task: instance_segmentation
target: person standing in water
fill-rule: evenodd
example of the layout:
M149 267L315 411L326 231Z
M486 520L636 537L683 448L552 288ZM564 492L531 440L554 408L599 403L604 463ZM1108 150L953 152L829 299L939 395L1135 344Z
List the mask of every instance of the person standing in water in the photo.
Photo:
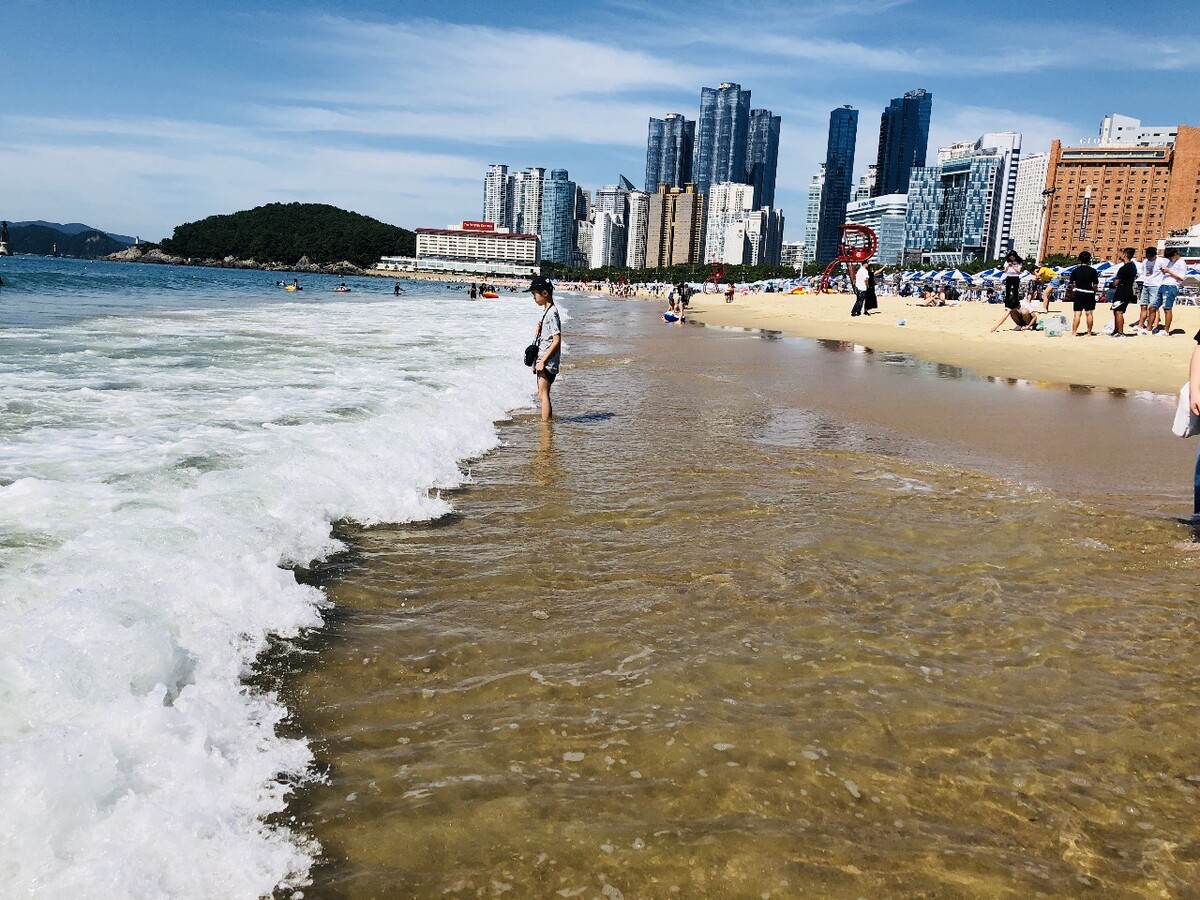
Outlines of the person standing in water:
M534 276L527 290L542 309L543 313L536 332L538 354L534 364L542 421L550 421L553 414L550 392L551 387L559 371L561 355L561 322L558 309L553 303L553 284L543 276Z

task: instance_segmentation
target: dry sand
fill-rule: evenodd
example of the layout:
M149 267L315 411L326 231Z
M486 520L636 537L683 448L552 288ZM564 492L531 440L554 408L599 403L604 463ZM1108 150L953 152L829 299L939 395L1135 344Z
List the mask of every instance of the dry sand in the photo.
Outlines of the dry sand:
M1094 337L1048 337L1045 333L1012 331L1010 322L995 333L988 333L1003 312L1003 306L976 302L953 307L930 308L909 305L910 299L891 296L879 297L879 314L855 319L848 315L854 301L850 295L795 295L790 294L737 294L731 304L714 295L695 294L690 303L690 317L705 324L773 330L792 335L853 342L876 349L908 352L926 360L959 366L987 375L1175 394L1186 379L1190 356L1195 344L1191 338L1200 326L1200 306L1175 307L1172 337L1145 335L1121 339L1102 334ZM1097 332L1113 320L1107 305L1101 304L1094 315ZM1070 324L1072 314L1068 304L1052 303L1051 313L1065 313ZM1136 321L1136 307L1131 307L1126 318Z

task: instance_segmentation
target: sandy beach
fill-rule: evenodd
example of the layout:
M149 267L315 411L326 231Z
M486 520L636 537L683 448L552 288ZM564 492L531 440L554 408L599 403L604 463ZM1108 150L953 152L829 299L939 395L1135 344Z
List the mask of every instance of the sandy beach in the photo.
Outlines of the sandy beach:
M721 296L696 294L691 301L691 317L704 324L773 330L796 336L851 341L875 348L907 352L929 361L958 365L986 375L1169 393L1175 393L1186 378L1188 363L1194 344L1192 337L1200 326L1200 306L1175 307L1172 337L1141 335L1123 340L1104 335L1076 338L1068 334L1054 339L1041 332L1014 332L1010 322L995 333L989 333L1004 310L1000 305L972 303L940 308L912 306L908 297L880 296L878 316L851 318L849 313L854 301L851 295L797 295L773 294L736 294L733 303L726 304ZM1111 312L1102 304L1095 314L1096 331L1111 323ZM1072 317L1068 304L1052 303L1050 312ZM1131 308L1126 318L1136 320L1136 312Z

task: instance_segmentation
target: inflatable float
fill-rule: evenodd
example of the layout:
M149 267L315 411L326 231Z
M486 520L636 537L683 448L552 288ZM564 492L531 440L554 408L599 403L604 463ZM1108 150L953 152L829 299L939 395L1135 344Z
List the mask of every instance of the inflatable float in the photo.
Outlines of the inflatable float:
M499 294L493 291L485 291L481 293L482 298L495 299L499 297Z

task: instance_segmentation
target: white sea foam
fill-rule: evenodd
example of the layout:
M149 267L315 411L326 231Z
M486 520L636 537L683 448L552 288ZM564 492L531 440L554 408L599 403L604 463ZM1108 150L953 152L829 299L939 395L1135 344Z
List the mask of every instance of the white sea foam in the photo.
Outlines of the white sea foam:
M280 884L303 883L314 851L303 836L263 820L284 807L288 784L304 776L312 758L305 742L276 736L285 711L276 699L247 689L244 678L271 635L289 636L321 623L322 595L279 566L308 563L338 548L329 528L335 520L404 521L436 516L447 507L428 490L462 483L458 462L495 446L494 422L529 399L531 380L517 359L537 313L531 306L406 299L393 302L293 303L136 314L9 330L0 338L5 394L0 411L0 610L0 872L6 896L258 897Z

